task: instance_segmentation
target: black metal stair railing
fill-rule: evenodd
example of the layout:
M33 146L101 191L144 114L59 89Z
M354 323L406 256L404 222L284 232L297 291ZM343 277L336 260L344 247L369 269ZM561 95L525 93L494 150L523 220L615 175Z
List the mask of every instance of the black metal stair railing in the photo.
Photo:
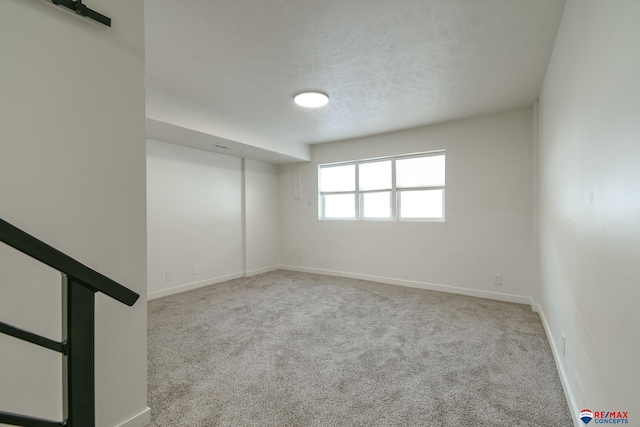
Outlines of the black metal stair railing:
M1 219L0 220L0 241L61 272L63 276L63 314L63 342L58 342L4 323L0 321L0 333L61 353L66 359L66 375L63 388L64 406L64 420L60 421L47 420L23 415L0 411L0 424L29 427L65 426L70 427L95 427L95 292L101 292L128 306L133 306L140 295L86 266Z

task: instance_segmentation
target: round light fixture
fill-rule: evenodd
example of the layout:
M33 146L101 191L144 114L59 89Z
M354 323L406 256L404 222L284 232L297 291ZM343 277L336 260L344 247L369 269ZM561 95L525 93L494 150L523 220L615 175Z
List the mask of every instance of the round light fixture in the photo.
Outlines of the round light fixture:
M298 94L294 96L294 101L297 105L308 108L316 108L321 107L327 104L329 100L329 96L321 92L313 91L303 92Z

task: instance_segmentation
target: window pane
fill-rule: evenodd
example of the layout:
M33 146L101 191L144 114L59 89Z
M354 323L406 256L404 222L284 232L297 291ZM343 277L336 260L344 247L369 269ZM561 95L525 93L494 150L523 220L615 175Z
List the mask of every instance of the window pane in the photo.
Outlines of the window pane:
M391 164L391 160L386 160L386 161L363 163L359 165L359 187L360 191L391 189L392 185Z
M380 192L378 193L367 193L363 194L363 218L390 218L391 214L391 192Z
M320 192L355 191L355 165L353 164L340 166L328 167L320 168Z
M436 155L423 157L403 159L398 159L396 163L396 186L399 188L438 186L445 186L445 155Z
M406 191L400 192L400 217L404 219L425 218L443 218L443 190L426 190L424 191Z
M325 218L355 218L355 194L339 194L337 195L324 195L324 200Z

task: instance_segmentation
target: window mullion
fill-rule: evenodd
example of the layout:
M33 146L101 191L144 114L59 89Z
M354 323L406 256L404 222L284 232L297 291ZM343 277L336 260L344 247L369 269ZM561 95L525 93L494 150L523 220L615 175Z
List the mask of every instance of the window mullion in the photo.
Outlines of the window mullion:
M392 177L391 200L391 220L398 220L399 217L398 212L397 202L398 198L397 199L396 178L396 159L394 156L391 163L392 170L391 171Z
M406 191L427 190L444 190L446 186L425 186L423 187L405 187L397 188L397 190L402 191Z
M322 196L327 195L331 195L350 194L355 194L355 191L336 191L334 192L320 192L321 197Z
M360 162L355 162L355 195L354 199L355 207L356 219L362 220L362 212L361 205L362 203L359 188L359 170Z

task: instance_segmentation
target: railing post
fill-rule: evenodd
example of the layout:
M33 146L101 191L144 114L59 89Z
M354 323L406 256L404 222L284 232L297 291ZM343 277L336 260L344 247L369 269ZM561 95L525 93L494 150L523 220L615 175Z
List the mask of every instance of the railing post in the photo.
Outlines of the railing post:
M67 330L68 352L67 360L68 378L67 391L69 427L95 427L95 328L94 315L95 309L94 300L95 292L78 283L72 278L67 278Z

